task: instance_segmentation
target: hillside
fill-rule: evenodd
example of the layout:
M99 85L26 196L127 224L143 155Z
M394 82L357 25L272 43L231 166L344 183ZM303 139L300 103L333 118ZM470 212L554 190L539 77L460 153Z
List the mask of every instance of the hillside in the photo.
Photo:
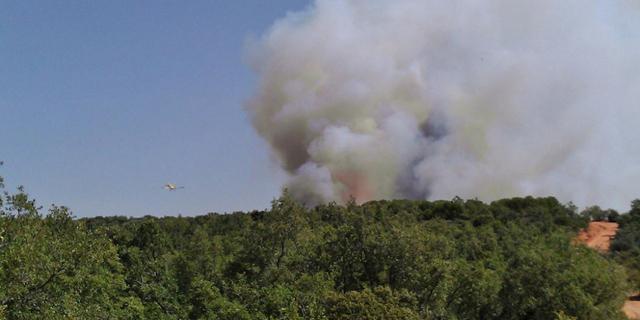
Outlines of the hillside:
M626 267L628 277L631 287L637 291L640 287L640 200L634 200L631 205L631 209L627 214L620 216L615 212L612 216L610 209L607 214L606 212L596 207L589 208L593 216L603 219L608 213L609 217L607 219L617 221L617 223L610 222L596 221L589 223L588 227L580 232L578 240L584 243L588 246L608 255L612 259L618 263ZM625 314L631 319L640 319L640 301L638 296L633 296L625 302L624 309Z
M619 227L619 224L615 222L593 221L588 224L587 228L581 230L578 236L578 240L591 248L603 253L608 253L612 242L616 235ZM623 310L629 319L640 319L640 302L636 297L632 297L625 302Z

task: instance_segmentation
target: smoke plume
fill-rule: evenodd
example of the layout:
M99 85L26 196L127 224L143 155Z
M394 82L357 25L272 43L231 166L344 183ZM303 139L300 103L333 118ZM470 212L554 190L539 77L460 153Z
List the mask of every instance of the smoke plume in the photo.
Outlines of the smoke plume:
M304 12L291 13L279 21L249 50L250 60L261 81L247 108L256 130L268 142L283 169L290 175L288 186L293 194L308 204L330 201L342 202L353 196L358 202L388 198L447 199L457 196L484 200L523 195L553 195L564 201L625 208L630 200L640 196L640 7L637 1L625 0L448 0L318 0Z

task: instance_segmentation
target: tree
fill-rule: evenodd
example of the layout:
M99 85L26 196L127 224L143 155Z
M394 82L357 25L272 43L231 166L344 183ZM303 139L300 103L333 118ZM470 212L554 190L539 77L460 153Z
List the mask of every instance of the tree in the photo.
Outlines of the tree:
M192 306L189 316L190 319L204 319L227 320L235 320L252 319L250 314L241 304L230 301L221 294L218 289L211 283L199 277L193 281L190 299Z
M108 316L114 319L136 319L140 314L140 301L125 294L126 286L122 275L123 269L117 258L116 249L104 235L88 231L84 224L74 222L68 209L64 207L52 207L46 215L41 216L35 202L20 188L17 194L6 194L0 216L0 306L5 316L10 319L59 318L86 318L101 319Z
M602 221L607 220L607 212L596 205L597 206L593 206L585 208L581 213L581 215L590 219L590 220L597 221Z
M0 319L303 319L307 320L354 319L623 319L620 310L627 291L624 270L609 257L572 243L575 233L587 220L570 206L563 205L553 198L522 198L504 199L488 204L475 200L464 201L459 198L449 201L380 200L358 205L353 201L344 206L332 203L311 208L302 207L285 191L269 210L223 215L214 213L198 217L103 217L74 219L68 209L54 206L46 213L20 188L17 193L0 197ZM620 231L613 244L614 257L632 271L640 269L640 213L619 216ZM614 217L612 212L593 207L584 214L591 217L604 212L604 219ZM631 272L631 279L640 283L640 273ZM640 211L640 201L635 201L630 211Z
M344 293L333 293L327 299L327 310L329 319L344 320L403 320L420 319L419 315L405 304L411 305L414 298L407 292L398 293L393 291L387 287L377 287L372 290L367 288L361 291L351 291Z

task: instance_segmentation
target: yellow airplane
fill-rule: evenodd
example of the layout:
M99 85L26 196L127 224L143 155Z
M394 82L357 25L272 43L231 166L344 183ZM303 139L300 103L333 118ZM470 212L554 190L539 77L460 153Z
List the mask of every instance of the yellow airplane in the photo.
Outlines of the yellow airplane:
M184 189L184 186L179 186L179 187L174 184L170 183L163 185L163 188L169 191L174 191L178 189Z

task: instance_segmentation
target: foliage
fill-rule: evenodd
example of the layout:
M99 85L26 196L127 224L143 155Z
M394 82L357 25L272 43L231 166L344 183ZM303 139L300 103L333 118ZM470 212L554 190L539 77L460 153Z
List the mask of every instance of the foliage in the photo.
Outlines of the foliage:
M6 195L0 214L0 305L6 318L11 319L66 319L70 318L95 319L135 319L143 306L136 297L127 295L124 279L125 271L119 261L116 248L105 236L96 231L88 231L84 223L73 221L67 208L54 206L45 216L39 215L39 207L20 189L16 195Z
M640 290L640 199L632 201L630 211L626 214L618 217L619 229L611 247L615 260L627 267L631 284L635 290Z
M138 218L106 217L74 219L65 207L54 207L46 214L20 189L15 195L6 194L0 205L0 316L9 319L444 319L623 319L619 310L624 300L625 274L619 265L594 251L572 244L573 235L591 218L576 213L574 206L560 204L555 198L512 198L487 204L476 200L428 201L391 200L341 206L333 203L307 208L296 203L287 192L273 202L271 210L195 217ZM623 218L623 236L618 240L620 248L637 248L636 222Z

